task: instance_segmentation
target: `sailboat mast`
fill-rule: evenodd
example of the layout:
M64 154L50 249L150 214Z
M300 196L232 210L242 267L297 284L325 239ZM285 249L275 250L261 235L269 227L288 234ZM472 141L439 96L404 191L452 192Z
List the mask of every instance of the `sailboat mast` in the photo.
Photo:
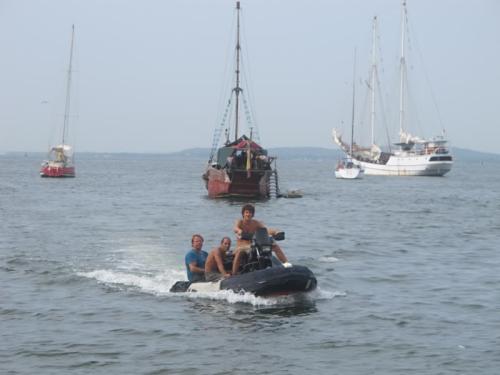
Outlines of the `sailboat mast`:
M404 128L404 107L405 103L404 98L406 65L405 58L405 43L404 45L405 40L406 20L406 1L404 0L402 1L401 16L401 47L400 70L400 135L402 135Z
M351 131L351 135L350 156L352 157L353 153L354 133L355 113L355 82L356 62L356 48L354 51L354 57L353 78L353 87L352 108L352 116Z
M370 81L371 89L371 122L370 120L371 126L371 145L375 144L374 137L375 115L375 98L376 76L377 69L376 50L376 38L377 18L375 15L373 19L372 34L372 60L371 83Z
M66 98L65 103L64 120L63 125L62 142L63 146L65 144L67 129L68 131L70 112L70 94L71 86L72 64L73 57L74 35L74 25L72 25L72 31L70 51L69 68L68 66L67 77Z
M236 1L237 17L237 30L236 53L236 85L234 89L233 89L235 93L236 97L235 110L235 142L238 138L239 113L239 95L242 90L240 87L240 52L241 48L240 41L240 1Z

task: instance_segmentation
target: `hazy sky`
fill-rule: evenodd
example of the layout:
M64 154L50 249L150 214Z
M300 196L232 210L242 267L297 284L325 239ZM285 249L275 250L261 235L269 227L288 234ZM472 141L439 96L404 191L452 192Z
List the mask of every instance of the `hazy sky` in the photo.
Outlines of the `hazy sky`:
M0 0L0 151L45 151L50 143L58 141L63 120L65 76L68 61L71 25L76 24L75 67L70 138L77 151L115 152L170 152L195 147L211 147L214 128L218 125L228 92L221 96L233 54L235 0ZM397 71L400 28L400 0L242 0L244 66L250 72L249 89L262 143L265 147L308 146L336 148L331 139L331 127L347 128L351 120L353 56L356 47L356 112L362 113L370 60L372 16L377 15L379 23L382 95L391 127L396 126L393 114L397 112ZM500 153L500 105L498 91L500 84L500 0L408 0L411 51L425 69L416 79L417 87L411 94L411 102L426 104L417 114L426 137L438 134L444 126L451 146ZM421 86L428 81L430 89L419 98ZM413 72L413 62L409 60L409 71Z

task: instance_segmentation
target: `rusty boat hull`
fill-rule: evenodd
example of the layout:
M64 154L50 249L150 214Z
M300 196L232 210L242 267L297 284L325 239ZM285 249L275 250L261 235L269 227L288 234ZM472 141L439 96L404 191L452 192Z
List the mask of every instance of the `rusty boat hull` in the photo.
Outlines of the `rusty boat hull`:
M238 169L219 169L210 165L202 177L205 181L209 198L238 197L261 198L269 198L271 193L270 185L272 170L255 170L249 171Z

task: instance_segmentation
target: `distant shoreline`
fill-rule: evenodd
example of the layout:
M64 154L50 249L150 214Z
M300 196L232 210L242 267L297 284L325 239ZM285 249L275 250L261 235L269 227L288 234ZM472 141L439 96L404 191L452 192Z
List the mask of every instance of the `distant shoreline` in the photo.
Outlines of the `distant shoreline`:
M268 149L269 155L276 156L280 159L284 160L301 159L319 160L323 159L330 160L335 160L342 157L343 153L339 150L334 148L308 147L277 147ZM149 153L139 152L100 152L76 151L77 157L110 155L128 157L133 157L139 155L145 157L161 156L171 159L208 159L210 148L192 148L174 152L153 152ZM500 160L500 154L472 150L453 147L451 151L456 160ZM0 151L0 157L15 155L21 156L25 155L31 157L36 155L43 159L47 153L44 152Z

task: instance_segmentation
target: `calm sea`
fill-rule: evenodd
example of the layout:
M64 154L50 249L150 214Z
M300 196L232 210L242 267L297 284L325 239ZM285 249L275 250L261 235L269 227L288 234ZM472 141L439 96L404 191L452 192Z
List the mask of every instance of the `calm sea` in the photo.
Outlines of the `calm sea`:
M76 179L43 179L38 176L39 155L0 155L0 374L499 374L500 362L500 162L457 161L451 173L444 178L406 177L367 177L358 181L336 180L333 175L334 160L278 160L282 187L303 189L303 199L275 199L256 203L256 217L270 226L285 230L287 239L281 244L291 262L308 266L317 275L319 289L312 294L301 298L262 299L228 292L202 295L169 294L169 288L176 280L185 279L183 259L193 233L204 234L206 251L217 244L222 236L230 234L234 220L240 216L241 202L207 199L201 177L205 160L180 161L157 155L79 155Z

